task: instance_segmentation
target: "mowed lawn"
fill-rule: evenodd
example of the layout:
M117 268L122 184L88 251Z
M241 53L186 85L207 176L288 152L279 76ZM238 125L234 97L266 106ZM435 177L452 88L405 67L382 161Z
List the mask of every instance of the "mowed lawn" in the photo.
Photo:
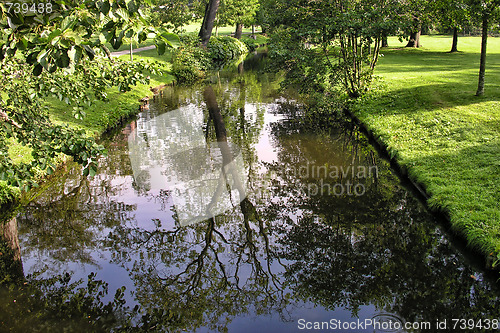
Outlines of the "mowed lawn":
M389 40L389 48L381 50L382 56L375 72L377 78L370 93L354 105L354 112L407 171L412 179L424 185L430 195L429 204L431 208L448 212L452 229L466 238L470 246L486 255L500 254L500 38L488 38L485 96L476 98L480 53L480 37L459 37L458 53L447 53L451 48L451 36L421 36L421 49L407 49L395 37Z

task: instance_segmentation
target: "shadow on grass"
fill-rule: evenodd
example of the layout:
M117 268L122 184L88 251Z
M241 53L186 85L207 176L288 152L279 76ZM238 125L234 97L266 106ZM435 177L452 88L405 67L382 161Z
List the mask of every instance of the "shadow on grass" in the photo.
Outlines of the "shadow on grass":
M440 109L444 110L456 107L470 106L470 113L479 112L483 111L486 103L500 101L499 83L489 81L486 86L486 95L481 97L474 96L478 85L476 82L464 82L463 79L470 79L469 75L458 74L453 74L454 79L448 82L429 84L424 84L412 87L398 89L379 94L373 97L373 102L376 106L368 111L374 115L412 115L422 112L437 111Z
M389 48L380 50L382 55L379 64L383 64L377 68L377 72L382 74L385 73L410 72L425 69L425 71L442 71L465 70L471 69L477 72L479 69L480 53L480 49L475 52L444 52L430 51L423 49ZM500 58L497 53L487 52L487 71L493 66L500 66Z

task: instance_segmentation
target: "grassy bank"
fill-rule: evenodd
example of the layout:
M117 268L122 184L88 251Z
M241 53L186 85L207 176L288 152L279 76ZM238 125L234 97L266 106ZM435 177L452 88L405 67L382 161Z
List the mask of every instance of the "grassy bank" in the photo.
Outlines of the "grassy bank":
M423 185L430 196L428 202L431 208L444 211L449 215L452 229L463 236L473 248L486 255L500 252L500 51L500 38L489 38L485 96L476 98L479 63L480 37L463 37L459 39L459 53L447 53L451 47L451 36L422 36L422 49L406 49L394 38L389 41L390 48L381 50L383 54L375 73L380 79L374 83L373 91L354 105L353 112L368 128L379 141L407 172L411 179Z
M50 113L53 120L57 123L62 123L85 129L91 135L98 136L108 129L114 127L123 119L131 116L137 113L140 104L139 100L146 96L153 95L149 88L173 82L175 78L165 71L164 75L152 75L149 85L135 85L130 92L120 93L116 87L108 90L108 101L97 101L90 107L85 110L86 116L81 120L75 119L72 113L64 103L54 99L50 101ZM167 71L170 67L171 54L167 51L163 56L158 56L156 49L134 54L134 60L158 61L164 65ZM129 60L129 54L119 57L125 60Z
M84 129L89 135L97 138L104 132L116 126L123 120L138 113L141 98L152 95L150 88L173 82L175 78L167 72L171 65L171 55L168 51L162 56L158 56L156 50L151 50L134 55L134 59L141 59L153 61L157 61L163 64L166 70L162 75L155 75L151 76L150 85L134 85L131 91L124 93L120 93L117 88L112 88L107 91L108 101L95 101L93 105L85 109L85 116L82 120L76 119L73 115L72 108L55 98L50 98L47 102L50 117L55 123L76 128ZM3 209L19 199L20 195L20 191L16 188L8 185L4 182L0 182L0 207ZM9 149L9 153L12 159L15 163L19 163L23 162L28 163L32 160L31 151L28 147L21 145L12 140ZM59 164L66 159L62 156L54 164ZM127 60L129 56L125 55L123 58Z

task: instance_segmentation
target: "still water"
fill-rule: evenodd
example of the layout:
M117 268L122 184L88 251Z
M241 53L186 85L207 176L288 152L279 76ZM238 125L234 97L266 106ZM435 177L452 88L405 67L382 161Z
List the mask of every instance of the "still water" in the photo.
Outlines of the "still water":
M124 290L123 299L128 307L121 316L144 328L144 317L149 319L149 331L294 332L310 328L322 331L380 332L465 331L469 328L460 319L474 319L474 332L497 325L500 311L498 293L495 284L456 248L436 220L406 188L356 128L346 125L328 132L306 128L298 119L304 118L303 106L290 94L280 94L274 76L252 69L254 63L250 59L243 65L213 74L208 83L216 99L244 192L235 190L235 180L220 185L226 164L217 145L221 139L213 117L207 109L207 87L168 87L135 119L107 140L108 156L101 159L98 174L91 179L83 178L78 167L68 166L68 172L57 177L17 218L24 275L41 272L40 279L69 271L72 281L83 280L91 273L108 284L108 293L102 302L112 301L116 290Z

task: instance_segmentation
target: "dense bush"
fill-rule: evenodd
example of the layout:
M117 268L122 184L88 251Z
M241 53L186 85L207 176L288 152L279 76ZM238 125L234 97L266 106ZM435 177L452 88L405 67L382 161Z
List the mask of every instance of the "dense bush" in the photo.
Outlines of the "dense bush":
M0 180L0 206L4 204L10 203L14 201L20 197L20 192L19 188L11 186L10 186L5 182Z
M209 42L208 47L209 55L212 61L218 62L222 62L234 59L238 57L243 54L248 53L248 48L244 43L237 39L227 36L222 37L212 37Z
M192 83L204 77L204 71L210 68L210 60L206 51L198 47L188 45L179 48L173 53L172 70L172 74L177 78L177 82L182 83Z
M186 33L188 34L181 35L179 36L181 44L184 46L188 46L197 47L199 44L199 38L198 34L194 33Z
M205 71L215 67L215 65L219 66L221 62L225 62L236 58L243 54L247 53L248 49L243 42L231 37L212 37L206 50L203 49L198 46L199 43L198 36L194 34L189 34L181 37L182 47L176 49L173 55L172 74L176 76L178 83L191 83L204 77Z

